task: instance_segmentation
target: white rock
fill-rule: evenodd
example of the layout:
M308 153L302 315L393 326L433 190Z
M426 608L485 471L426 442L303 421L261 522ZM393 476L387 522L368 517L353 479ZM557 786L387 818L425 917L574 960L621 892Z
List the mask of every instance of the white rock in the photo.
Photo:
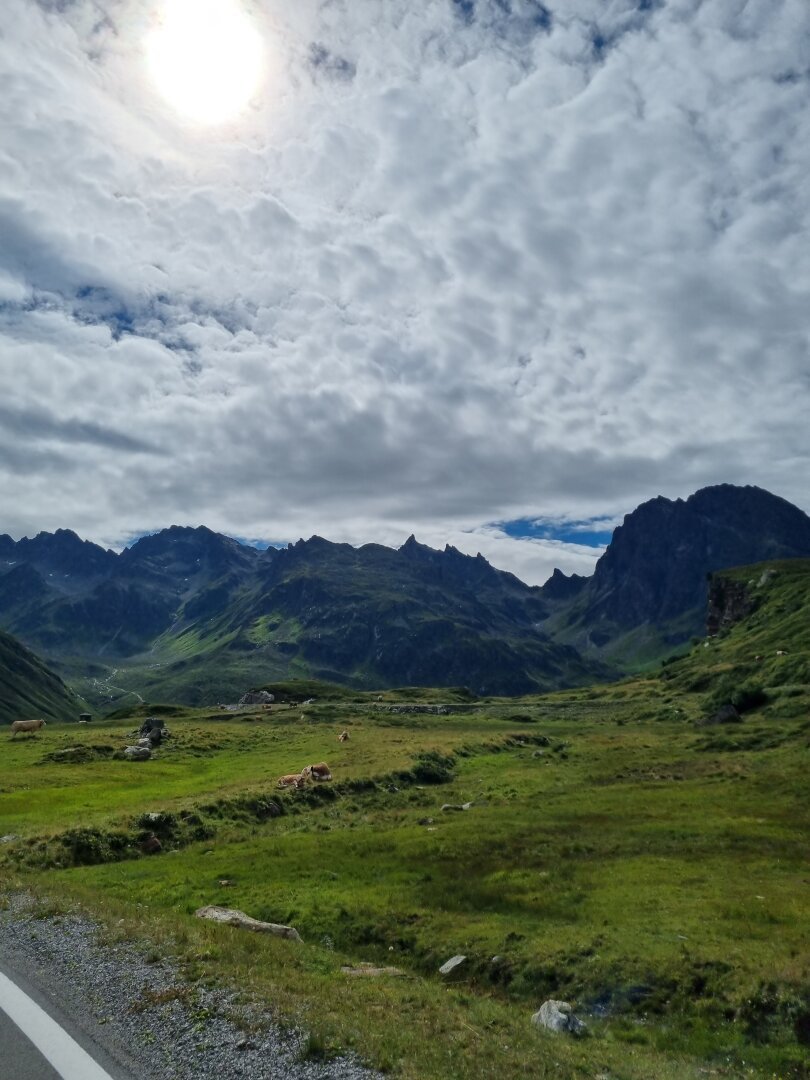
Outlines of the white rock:
M439 970L442 975L446 977L456 973L459 968L466 962L466 956L462 955L456 955L443 964Z
M229 909L213 905L209 905L199 909L195 913L196 917L210 920L257 932L267 933L300 942L302 940L297 930L288 926L260 921L255 919L236 909Z
M532 1023L536 1026L544 1028L554 1032L567 1032L573 1034L581 1034L587 1026L573 1014L572 1007L569 1003L555 1000L547 1000L532 1017Z

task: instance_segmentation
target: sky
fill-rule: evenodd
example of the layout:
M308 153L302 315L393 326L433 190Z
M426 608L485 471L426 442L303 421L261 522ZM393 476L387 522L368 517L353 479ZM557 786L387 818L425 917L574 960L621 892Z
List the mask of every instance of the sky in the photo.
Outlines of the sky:
M64 527L109 546L172 524L202 524L232 535L278 544L316 533L336 541L401 544L409 534L435 547L448 543L540 584L554 569L589 574L615 524L646 498L683 497L711 483L756 483L810 511L810 4L805 0L542 0L205 0L233 4L261 50L261 73L248 103L226 119L180 113L155 72L153 43L169 15L166 0L2 0L0 39L0 531L16 537ZM170 76L183 80L183 50Z

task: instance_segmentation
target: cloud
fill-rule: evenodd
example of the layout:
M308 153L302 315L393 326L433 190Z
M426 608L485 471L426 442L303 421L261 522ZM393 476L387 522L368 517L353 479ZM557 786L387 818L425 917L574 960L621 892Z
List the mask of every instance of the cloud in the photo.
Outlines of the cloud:
M492 522L615 519L652 495L682 496L713 482L757 483L810 509L806 488L810 198L810 13L804 0L725 2L605 0L429 0L421 5L340 0L324 5L244 4L267 39L267 77L262 92L237 123L207 130L180 121L148 84L143 43L159 12L157 0L116 0L100 12L93 0L55 4L10 0L0 48L4 141L0 159L0 372L4 389L0 497L6 510L0 530L19 533L64 525L110 542L179 520L277 541L317 532L335 539L452 543L538 581L559 550L563 570L589 566L594 550L509 535Z

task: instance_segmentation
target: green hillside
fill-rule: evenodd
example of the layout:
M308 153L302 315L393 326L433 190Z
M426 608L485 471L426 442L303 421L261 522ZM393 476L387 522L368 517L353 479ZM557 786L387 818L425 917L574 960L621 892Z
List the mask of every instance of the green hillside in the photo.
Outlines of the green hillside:
M686 656L670 659L665 665L665 674L673 691L706 694L706 709L728 700L740 706L743 713L753 706L782 712L806 710L810 693L810 558L763 563L733 569L713 575L709 589L710 611L718 620L717 633L693 645Z
M12 637L0 631L0 725L11 724L14 720L43 717L47 719L74 719L84 705L52 670L48 668L41 660Z

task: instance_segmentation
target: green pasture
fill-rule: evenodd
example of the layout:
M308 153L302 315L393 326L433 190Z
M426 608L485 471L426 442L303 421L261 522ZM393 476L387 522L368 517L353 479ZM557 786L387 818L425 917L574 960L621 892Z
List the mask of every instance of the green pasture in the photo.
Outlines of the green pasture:
M351 1046L371 1063L408 1078L571 1077L650 1078L807 1077L804 1018L810 1023L810 905L807 693L774 695L732 730L697 727L705 696L678 690L664 677L540 698L480 703L475 711L449 715L387 713L368 701L320 701L311 706L234 715L182 709L166 719L173 735L148 763L134 763L101 756L59 764L49 755L66 747L123 746L141 715L82 727L50 726L40 736L4 741L0 785L0 833L19 835L0 849L0 870L11 884L86 906L112 928L180 958L190 976L228 983L272 1004L284 1019L308 1025L312 1054ZM192 913L204 904L223 904L300 930L303 947L201 923ZM571 1001L589 1025L589 1037L576 1041L533 1030L529 1017L548 996ZM330 763L335 780L313 791L277 793L275 778L318 759ZM139 855L140 815L160 812L163 852L149 857ZM353 979L339 969L362 960L400 967L403 978ZM469 958L458 982L445 987L436 969L456 952ZM469 810L441 809L470 802ZM336 741L345 726L350 742Z

